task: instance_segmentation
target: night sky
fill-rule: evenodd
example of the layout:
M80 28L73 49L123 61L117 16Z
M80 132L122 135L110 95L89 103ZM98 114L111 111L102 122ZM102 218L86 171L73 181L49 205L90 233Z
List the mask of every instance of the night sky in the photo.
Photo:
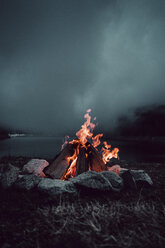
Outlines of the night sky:
M145 107L165 105L165 1L161 0L54 0L0 0L0 127L36 133L59 135L72 134L80 128L86 109L91 108L93 117L97 117L98 124L105 131L113 129L116 125L121 115L133 116L136 109Z

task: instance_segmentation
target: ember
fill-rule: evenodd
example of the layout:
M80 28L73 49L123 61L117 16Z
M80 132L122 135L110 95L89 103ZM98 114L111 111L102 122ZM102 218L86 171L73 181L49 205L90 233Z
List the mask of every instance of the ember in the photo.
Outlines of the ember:
M44 173L48 176L52 178L58 179L67 180L72 177L74 177L86 171L91 170L98 172L104 171L108 170L106 165L108 161L112 158L118 158L119 148L114 148L111 152L111 146L107 142L103 142L103 146L100 151L96 148L101 144L100 138L104 135L102 134L98 134L93 137L93 131L96 125L91 122L91 117L90 115L91 109L88 109L84 117L86 120L79 131L76 133L77 139L70 141L65 140L64 144L62 146L61 152L57 155L53 163L46 168L45 167ZM66 137L69 139L69 136Z

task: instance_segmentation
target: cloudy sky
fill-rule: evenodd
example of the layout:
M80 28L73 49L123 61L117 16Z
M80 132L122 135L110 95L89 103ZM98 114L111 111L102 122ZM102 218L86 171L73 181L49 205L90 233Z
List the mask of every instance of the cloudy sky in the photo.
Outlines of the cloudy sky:
M75 132L83 121L83 115L88 108L92 108L92 115L97 117L97 121L103 130L109 130L114 128L120 115L132 116L137 107L165 104L165 61L164 57L165 51L165 0L159 0L29 0L0 0L0 126L32 132L39 132L60 135L70 134Z

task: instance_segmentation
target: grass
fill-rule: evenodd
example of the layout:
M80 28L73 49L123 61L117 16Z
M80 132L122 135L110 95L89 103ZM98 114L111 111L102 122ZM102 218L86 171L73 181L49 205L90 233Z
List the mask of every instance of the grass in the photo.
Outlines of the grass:
M5 192L1 191L0 218L0 247L7 248L7 247L30 248L34 247L39 248L48 247L67 248L71 247L86 248L119 247L123 248L128 247L164 247L165 239L165 201L164 197L165 189L165 164L145 163L129 163L125 161L120 162L124 167L136 169L145 169L149 174L153 180L154 184L153 188L142 188L135 192L126 190L119 194L108 194L106 193L86 195L79 195L79 197L73 199L63 196L54 201L42 198L40 195L36 195L35 192L29 193L14 192L13 190ZM1 163L9 161L16 165L21 167L27 159L23 158L2 158Z

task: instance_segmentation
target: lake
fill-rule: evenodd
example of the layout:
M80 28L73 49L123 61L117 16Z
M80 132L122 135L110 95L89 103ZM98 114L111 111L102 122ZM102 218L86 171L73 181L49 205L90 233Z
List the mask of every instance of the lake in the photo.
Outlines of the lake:
M61 146L63 142L63 138L47 137L15 137L0 141L0 157L7 156L22 156L31 157L48 158L52 158L61 151ZM110 144L114 147L118 147L120 151L119 154L120 159L124 160L142 162L165 162L165 143L159 142L152 142L122 141L118 140L118 141L111 140Z

